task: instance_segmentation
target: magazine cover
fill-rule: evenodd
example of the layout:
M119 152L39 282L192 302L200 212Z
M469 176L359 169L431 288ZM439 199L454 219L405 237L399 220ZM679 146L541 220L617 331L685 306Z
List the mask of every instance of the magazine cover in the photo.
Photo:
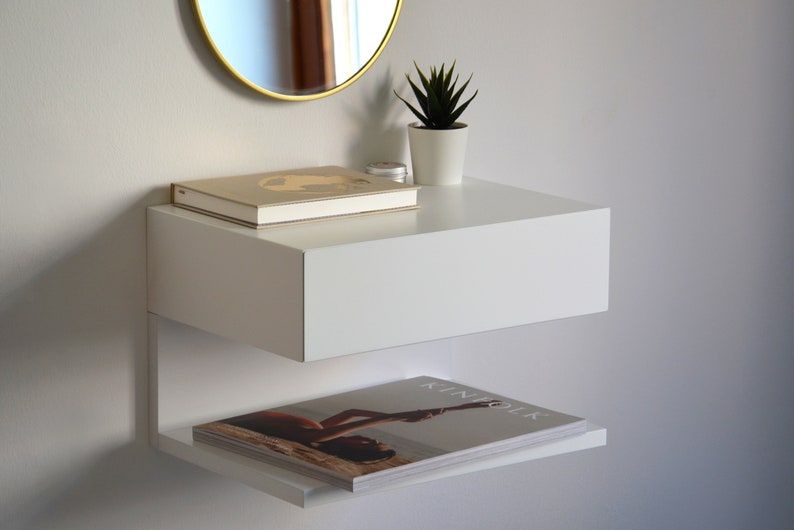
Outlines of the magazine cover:
M352 491L373 487L382 482L481 458L585 432L587 423L583 419L434 377L422 376L347 392L282 407L258 411L192 427L194 440L212 445L317 478Z

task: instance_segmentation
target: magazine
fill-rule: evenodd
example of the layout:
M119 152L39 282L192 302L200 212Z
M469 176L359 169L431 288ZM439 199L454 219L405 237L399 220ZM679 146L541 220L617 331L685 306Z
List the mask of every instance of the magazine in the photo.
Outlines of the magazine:
M454 382L427 376L423 376L346 392L276 408L264 410L193 426L194 440L300 473L355 492L425 472L480 459L586 432L586 421L581 418L525 403Z

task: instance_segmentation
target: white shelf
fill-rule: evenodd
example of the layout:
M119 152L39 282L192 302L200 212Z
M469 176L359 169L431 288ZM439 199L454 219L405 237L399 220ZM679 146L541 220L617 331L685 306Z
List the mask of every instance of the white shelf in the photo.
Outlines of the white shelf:
M158 447L165 452L209 470L244 483L259 490L301 507L311 507L331 502L349 499L363 495L464 474L606 445L606 429L588 423L588 429L585 434L548 443L470 463L457 465L392 483L387 487L371 489L355 494L320 481L204 444L193 442L190 427L160 433Z
M148 307L153 313L299 361L309 361L603 311L608 307L610 209L474 179L465 179L462 186L422 188L419 194L420 210L400 212L274 228L257 231L167 205L148 209Z
M188 399L180 402L179 413L162 421L160 417L175 380L161 376L158 366L160 316L298 361L310 361L607 310L608 302L610 209L469 178L459 187L424 187L419 194L420 210L416 210L274 228L256 231L168 205L148 208L147 216L149 340L150 443L169 454L242 482L294 504L306 507L393 488L605 445L607 430L590 424L586 434L417 476L388 486L354 494L307 477L192 441L191 420L202 410Z

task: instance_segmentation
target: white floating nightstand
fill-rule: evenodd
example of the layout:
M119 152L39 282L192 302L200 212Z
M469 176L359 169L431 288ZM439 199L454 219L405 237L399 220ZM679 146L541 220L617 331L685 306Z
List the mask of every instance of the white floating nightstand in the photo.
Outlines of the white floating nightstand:
M460 187L424 187L418 195L421 209L258 230L242 227L168 205L148 208L148 311L299 361L309 361L603 311L608 307L610 210L585 203L467 178Z
M191 441L190 424L161 426L158 416L158 317L164 317L301 362L311 361L603 311L608 308L610 209L580 202L465 177L461 186L422 188L419 193L420 209L255 230L168 205L151 207L147 211L148 308L150 315L150 403L152 444L175 456L239 480L292 503L305 507L354 496L321 482ZM436 473L422 475L402 485L598 446L606 443L606 429L591 425L587 434Z

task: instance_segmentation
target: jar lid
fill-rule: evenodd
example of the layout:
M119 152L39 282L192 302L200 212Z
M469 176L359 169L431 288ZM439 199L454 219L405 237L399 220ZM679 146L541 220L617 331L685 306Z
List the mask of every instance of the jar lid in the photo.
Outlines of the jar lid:
M366 172L367 174L383 176L401 176L407 174L407 168L405 164L398 162L374 162L366 165Z

